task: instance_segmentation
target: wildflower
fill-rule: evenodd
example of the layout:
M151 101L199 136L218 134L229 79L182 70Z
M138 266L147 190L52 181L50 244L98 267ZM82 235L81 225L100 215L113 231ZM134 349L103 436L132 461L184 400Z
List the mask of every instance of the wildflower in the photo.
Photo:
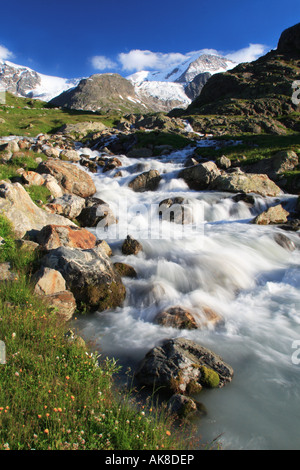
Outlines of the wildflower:
M47 429L45 429L44 432L45 434L49 434L49 430Z
M18 377L19 377L20 374L17 372L15 372L15 376Z
M50 416L49 413L46 413L46 417L48 418Z
M16 336L16 333L14 331L12 334L12 335L13 340Z
M39 419L43 417L39 414L38 417Z
M170 436L171 434L171 433L168 429L166 432L166 435Z

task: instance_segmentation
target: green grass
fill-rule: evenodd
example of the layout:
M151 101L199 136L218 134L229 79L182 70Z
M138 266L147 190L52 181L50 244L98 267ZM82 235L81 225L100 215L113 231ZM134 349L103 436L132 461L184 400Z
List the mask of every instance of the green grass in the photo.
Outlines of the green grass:
M138 141L134 148L139 148L146 147L149 145L157 146L164 145L169 145L176 149L180 150L194 143L193 141L183 136L177 134L166 132L157 131L147 132L139 131L135 134Z
M291 135L278 136L276 135L243 135L232 137L231 136L221 137L215 140L225 144L232 140L233 142L242 141L242 144L232 145L225 145L217 150L207 147L197 148L196 153L204 157L211 158L216 158L225 155L233 161L241 156L245 156L247 158L241 161L241 164L249 164L254 163L265 158L270 158L279 151L290 150L300 153L300 134L293 134Z
M35 204L39 205L45 204L48 202L48 198L51 196L51 192L49 190L46 186L32 185L33 186L26 187L26 190ZM40 203L41 200L41 204Z
M0 246L0 262L9 261L16 275L15 281L0 281L0 340L4 341L6 349L6 364L0 364L0 450L8 449L15 450L66 450L70 449L95 450L125 450L188 449L190 444L174 430L172 419L160 407L154 407L151 401L146 404L134 402L132 394L118 392L115 386L115 379L120 369L115 361L91 352L81 341L68 341L65 334L69 328L47 304L34 294L30 278L37 255L33 252L29 258L27 252L17 249L11 224L4 216L0 216L0 235L5 241Z
M0 136L14 135L34 137L40 133L49 134L54 133L60 129L64 124L90 121L97 122L101 122L110 128L120 116L115 112L110 114L102 115L95 113L63 109L57 109L49 107L46 102L16 97L10 93L6 93L6 101L5 105L0 105L0 118L4 119L5 123L0 123Z
M23 168L27 171L28 170L35 171L39 164L36 160L37 157L41 158L46 161L47 157L43 154L38 154L28 150L26 150L14 155L13 158L6 163L0 163L0 179L8 179L12 180L21 176L17 173L18 168ZM0 157L1 159L1 152Z

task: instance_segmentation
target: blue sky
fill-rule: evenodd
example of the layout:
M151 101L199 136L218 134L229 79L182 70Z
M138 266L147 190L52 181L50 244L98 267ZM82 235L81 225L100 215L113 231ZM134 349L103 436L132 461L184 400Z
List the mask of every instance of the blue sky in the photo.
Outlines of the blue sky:
M88 76L94 73L117 72L125 76L142 69L155 70L174 63L191 52L210 48L225 55L239 51L239 55L233 55L241 61L253 59L276 46L281 32L286 28L300 22L300 0L253 0L249 1L233 0L226 2L219 0L148 0L106 0L66 0L46 2L39 0L19 0L7 2L0 7L1 22L0 33L0 58L31 67L41 73L69 78Z

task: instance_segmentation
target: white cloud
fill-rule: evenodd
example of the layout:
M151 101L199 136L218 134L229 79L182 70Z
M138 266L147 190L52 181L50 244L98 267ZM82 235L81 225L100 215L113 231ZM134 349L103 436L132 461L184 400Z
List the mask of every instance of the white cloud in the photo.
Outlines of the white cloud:
M251 62L257 59L261 56L265 54L269 49L267 46L260 44L249 44L249 46L240 50L226 54L226 57L231 60L237 63Z
M98 70L112 69L117 67L117 64L110 59L104 56L100 55L98 56L96 56L92 57L91 61L94 68Z
M0 46L0 60L6 60L13 57L15 55L10 51L5 47L6 46L1 45Z
M154 52L147 50L141 50L138 49L129 51L128 53L120 53L118 57L119 60L122 65L123 70L132 71L140 71L146 69L162 70L170 67L178 65L187 59L186 55L179 53L166 53Z
M249 46L245 48L227 53L213 49L204 49L188 52L184 54L177 52L168 53L154 52L147 50L134 49L126 53L120 53L118 56L118 64L106 56L100 55L92 57L91 61L94 68L101 71L107 69L117 68L121 66L123 71L135 72L143 70L149 70L162 71L173 67L173 68L187 61L195 60L198 57L203 54L219 55L230 59L236 63L247 62L251 62L267 52L268 48L264 45L260 44L249 44Z

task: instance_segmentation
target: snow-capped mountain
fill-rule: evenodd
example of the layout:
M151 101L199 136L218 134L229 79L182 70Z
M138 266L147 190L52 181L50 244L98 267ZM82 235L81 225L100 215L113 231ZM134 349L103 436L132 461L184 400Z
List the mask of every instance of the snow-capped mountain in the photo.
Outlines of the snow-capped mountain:
M200 93L204 85L211 75L229 70L237 64L226 58L211 54L204 54L199 51L189 55L189 57L175 67L171 67L158 71L141 71L131 75L126 78L134 88L135 101L148 110L168 112L174 108L186 108ZM28 67L15 64L6 60L0 60L0 87L16 95L49 101L59 96L64 92L75 88L83 78L68 79L41 74Z
M26 97L30 97L43 100L48 101L58 95L62 92L75 86L79 83L80 79L68 79L52 76L45 75L37 72L27 67L18 65L6 60L0 60L0 85L7 91L19 96Z
M183 108L187 107L196 96L200 93L202 88L209 77L214 74L226 71L238 65L227 58L210 54L203 54L196 52L186 60L175 67L159 71L139 71L126 78L134 84L137 94L141 100L151 102L151 99L157 100L158 98L164 102L166 109L161 110L169 110L175 107L179 107ZM195 79L194 86L190 86ZM190 88L187 95L187 87Z

